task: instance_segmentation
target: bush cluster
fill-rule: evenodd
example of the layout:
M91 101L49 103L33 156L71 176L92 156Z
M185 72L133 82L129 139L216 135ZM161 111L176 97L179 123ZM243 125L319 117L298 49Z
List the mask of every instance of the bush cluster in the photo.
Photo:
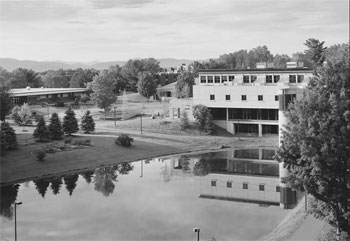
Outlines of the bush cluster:
M122 134L115 140L115 144L127 147L130 147L132 142L135 140L127 134Z
M91 140L87 139L76 139L72 141L71 142L72 145L81 146L90 146L92 145Z

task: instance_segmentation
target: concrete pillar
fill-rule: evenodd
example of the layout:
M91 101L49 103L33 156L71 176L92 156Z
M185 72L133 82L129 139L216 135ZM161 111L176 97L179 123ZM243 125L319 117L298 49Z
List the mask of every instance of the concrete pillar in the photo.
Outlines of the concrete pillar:
M234 136L235 132L235 123L232 122L232 133Z
M262 124L258 124L258 129L259 137L262 137Z

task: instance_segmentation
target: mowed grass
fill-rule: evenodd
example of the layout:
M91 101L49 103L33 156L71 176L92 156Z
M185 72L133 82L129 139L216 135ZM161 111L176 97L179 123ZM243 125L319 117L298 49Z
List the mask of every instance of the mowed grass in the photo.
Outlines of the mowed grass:
M69 151L63 151L52 154L47 154L44 162L37 161L35 155L32 154L33 150L45 144L31 144L19 147L18 150L5 152L1 157L1 183L8 183L16 181L22 181L61 173L72 172L77 170L92 169L96 167L107 165L116 164L121 162L139 160L168 154L184 152L181 148L174 147L170 145L167 146L159 144L140 141L135 141L132 146L128 148L116 145L113 137L100 137L90 136L88 137L75 137L72 139L89 139L93 142L93 147L86 147L82 149L76 149ZM27 134L23 134L18 136L20 140L29 139Z

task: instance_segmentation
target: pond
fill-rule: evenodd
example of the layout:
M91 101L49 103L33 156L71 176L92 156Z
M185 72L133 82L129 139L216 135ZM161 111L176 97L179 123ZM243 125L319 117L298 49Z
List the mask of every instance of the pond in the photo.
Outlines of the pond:
M278 163L273 160L274 150L257 149L253 150L246 149L242 150L229 149L224 151L209 153L181 155L126 163L73 173L68 175L34 180L1 187L1 239L14 240L14 202L24 202L17 206L17 232L18 240L196 240L197 234L193 232L193 228L200 228L200 240L257 240L272 231L289 211L279 207L280 197Z

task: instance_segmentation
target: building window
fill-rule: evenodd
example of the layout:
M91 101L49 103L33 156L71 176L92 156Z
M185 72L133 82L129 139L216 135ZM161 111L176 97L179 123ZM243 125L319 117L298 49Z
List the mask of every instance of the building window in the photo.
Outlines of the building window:
M266 83L272 83L272 75L266 75Z
M296 83L296 75L289 75L289 83Z
M257 80L257 76L255 75L251 75L251 83L253 83Z
M275 101L279 101L279 96L277 95L275 95Z
M232 82L235 78L235 76L234 75L230 75L229 78L229 82Z
M230 95L226 95L226 101L230 101Z
M297 78L298 83L302 83L304 79L304 75L298 75Z
M246 95L241 95L241 99L242 101L246 101L247 100Z
M220 83L220 76L216 76L214 77L215 79L215 83Z
M208 83L213 83L213 76L209 76L207 77Z
M210 100L213 100L211 101L215 100L215 95L210 95Z
M263 95L258 95L258 101L263 101Z
M206 83L206 76L201 76L201 83Z
M221 79L222 83L227 82L227 76L221 76Z
M243 189L248 189L248 183L243 183Z
M274 75L274 83L275 83L279 82L280 78L280 75Z
M211 186L216 186L216 180L211 180Z
M227 181L227 188L232 188L232 181Z
M259 191L264 191L265 189L265 185L263 184L259 184Z
M280 186L276 186L276 192L280 192Z
M243 78L243 83L249 83L249 76L248 75L244 75Z

